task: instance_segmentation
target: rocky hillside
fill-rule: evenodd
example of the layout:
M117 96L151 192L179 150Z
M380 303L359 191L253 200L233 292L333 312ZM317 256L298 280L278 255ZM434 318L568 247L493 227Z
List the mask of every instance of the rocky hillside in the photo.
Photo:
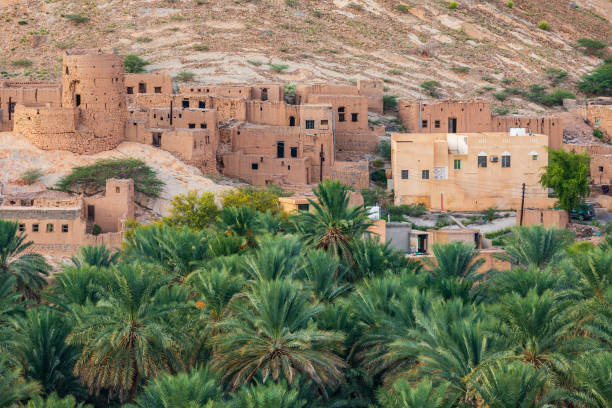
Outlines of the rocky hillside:
M576 47L576 39L584 37L612 42L612 3L608 0L514 0L511 8L506 0L458 0L456 9L449 8L449 2L440 0L82 0L0 0L0 57L0 71L4 77L54 78L58 76L62 51L72 47L102 47L139 55L151 62L148 70L167 70L175 75L182 71L193 72L196 81L280 81L291 82L317 80L350 81L365 77L384 79L391 95L418 97L422 81L435 80L440 82L440 97L486 97L516 112L544 109L519 98L510 97L502 103L492 95L504 87L525 89L531 84L551 85L546 72L550 68L566 70L569 76L558 86L574 90L575 80L600 62L598 58L587 55ZM542 20L548 23L548 31L537 27Z

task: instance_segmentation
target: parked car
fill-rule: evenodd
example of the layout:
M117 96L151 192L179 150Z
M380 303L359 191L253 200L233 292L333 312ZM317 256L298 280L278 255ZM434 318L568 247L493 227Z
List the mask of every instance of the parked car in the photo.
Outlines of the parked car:
M571 218L580 220L585 221L591 220L596 216L596 212L592 204L588 203L584 203L579 205L578 209L571 210Z

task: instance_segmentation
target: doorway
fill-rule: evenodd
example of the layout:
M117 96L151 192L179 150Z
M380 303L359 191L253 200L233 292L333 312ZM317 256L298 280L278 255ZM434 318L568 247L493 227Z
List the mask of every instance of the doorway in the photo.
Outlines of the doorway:
M93 205L88 205L87 208L87 220L93 222L95 219L95 206Z
M449 118L448 121L448 133L457 133L457 118Z
M290 127L294 127L295 125L295 118L294 116L290 116L289 119L289 125Z
M158 147L162 146L161 145L161 141L162 135L161 133L154 133L153 132L152 137L153 146Z
M425 234L419 234L418 237L417 252L420 253L426 253L427 249L427 235Z

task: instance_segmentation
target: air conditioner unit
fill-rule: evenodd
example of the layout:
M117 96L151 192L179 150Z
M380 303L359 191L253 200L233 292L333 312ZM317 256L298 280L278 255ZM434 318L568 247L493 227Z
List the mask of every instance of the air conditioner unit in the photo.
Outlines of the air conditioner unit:
M498 156L491 156L490 158L490 162L498 162L499 158L498 160Z

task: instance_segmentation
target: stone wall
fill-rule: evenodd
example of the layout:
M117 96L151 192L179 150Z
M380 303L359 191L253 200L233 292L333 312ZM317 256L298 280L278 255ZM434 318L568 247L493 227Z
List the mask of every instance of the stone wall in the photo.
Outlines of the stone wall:
M87 218L101 227L102 232L118 232L121 228L121 220L125 218L134 218L134 184L132 179L108 179L106 182L106 189L104 194L100 196L85 197L84 201L87 211ZM89 212L93 210L93 215Z
M128 95L135 94L144 94L148 93L161 94L172 94L173 91L172 80L169 74L165 72L156 72L152 73L125 74L125 80L126 92Z
M548 228L552 227L561 228L567 228L570 221L567 211L562 210L535 208L525 208L523 215L523 226L538 225L543 225ZM516 217L516 225L520 225L520 210Z
M332 174L331 178L334 180L338 180L354 188L359 189L369 188L369 169L368 160L356 162L340 161L336 161L332 169Z

